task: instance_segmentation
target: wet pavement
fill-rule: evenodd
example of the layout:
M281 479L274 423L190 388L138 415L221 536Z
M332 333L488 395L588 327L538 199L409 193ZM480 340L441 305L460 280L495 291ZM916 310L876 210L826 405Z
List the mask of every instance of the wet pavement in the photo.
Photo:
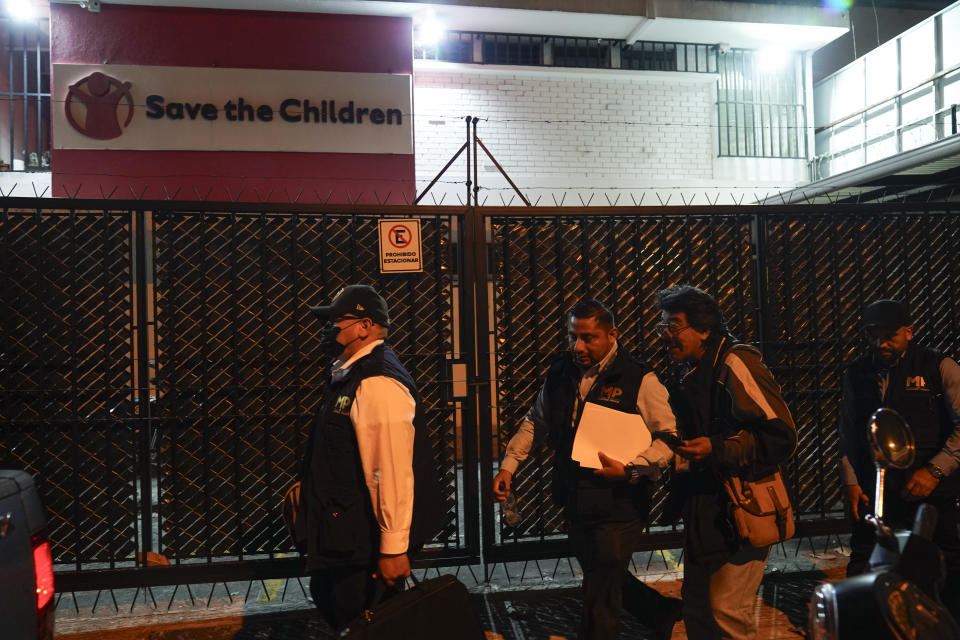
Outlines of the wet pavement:
M74 640L325 640L337 637L315 614L306 591L306 580L292 579L178 587L62 594L57 607L57 639ZM417 572L418 577L432 577L440 573L454 573L468 588L488 640L560 640L574 637L582 605L578 597L579 570L574 559L491 565L485 577L480 567L451 567ZM756 603L761 639L803 638L806 629L807 601L818 582L843 578L847 551L836 537L795 540L774 548ZM635 554L632 571L665 595L680 597L682 558L678 550ZM620 639L653 640L657 636L625 612ZM687 638L682 622L674 627L673 640Z

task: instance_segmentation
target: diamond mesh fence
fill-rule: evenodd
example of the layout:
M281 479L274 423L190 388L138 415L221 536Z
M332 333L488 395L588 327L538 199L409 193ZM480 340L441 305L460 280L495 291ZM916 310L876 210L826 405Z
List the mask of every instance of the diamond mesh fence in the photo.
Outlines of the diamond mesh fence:
M950 205L901 205L886 207L675 207L650 214L649 209L581 211L581 216L513 208L489 217L493 248L491 262L493 326L491 348L496 393L492 405L492 459L499 460L539 389L551 357L565 349L565 313L580 297L597 297L615 312L624 343L648 361L663 380L673 374L657 345L654 292L680 282L698 286L717 296L732 332L741 340L759 345L782 390L798 427L799 446L787 469L798 517L805 522L830 523L844 530L836 427L843 367L861 354L865 346L856 325L863 305L879 297L903 298L915 311L920 341L955 357L960 343L957 291L960 218ZM496 520L494 548L522 556L515 548L563 536L566 524L551 495L552 452L541 447L520 468L514 482L524 518L515 528ZM651 521L656 523L665 495L657 491Z
M837 472L836 418L842 369L863 347L856 327L861 307L876 296L901 297L916 311L919 340L954 356L960 343L957 294L960 217L946 204L729 207L724 206L478 209L6 199L0 226L0 466L29 469L41 484L59 573L145 567L139 552L156 550L175 564L277 559L292 552L277 509L283 493L296 476L303 444L324 383L317 325L305 307L330 298L348 282L371 282L386 296L394 321L389 340L420 384L448 506L447 525L431 547L435 559L477 561L481 521L493 535L483 539L487 552L513 548L520 559L543 557L544 549L565 538L565 522L551 499L550 451L537 451L516 477L524 520L513 529L498 524L493 501L477 503L476 481L487 494L497 460L537 391L551 356L564 349L564 313L580 296L597 296L615 311L625 344L648 360L662 378L671 374L657 343L654 292L675 283L692 283L717 295L734 334L761 347L797 421L800 445L788 471L797 513L805 522L844 524ZM413 216L422 222L424 272L405 276L379 273L378 222L384 218ZM463 267L467 255L487 257L487 270ZM455 381L452 367L466 364L467 379ZM473 436L480 432L479 474ZM665 495L657 493L654 516L659 515ZM493 386L486 395L486 368Z
M957 298L960 221L957 210L929 205L921 210L907 211L898 208L826 209L807 215L765 214L766 231L763 252L768 279L764 350L797 423L800 443L792 465L793 489L799 514L822 518L841 507L841 488L837 474L839 445L836 426L844 365L862 355L865 345L857 329L861 309L875 298L903 299L913 309L918 341L956 358L960 344L960 321Z
M354 281L374 284L390 305L392 322L389 341L419 383L437 459L445 472L441 481L449 506L447 526L435 543L454 550L465 546L458 496L456 406L450 399L447 362L453 355L454 268L451 242L455 224L450 215L420 217L426 270L415 277L379 275L378 216L366 214L245 213L223 212L186 213L171 211L154 216L157 355L157 460L159 483L160 551L171 558L241 557L292 550L277 508L287 487L295 480L310 421L321 396L325 373L319 350L320 323L311 319L306 306L330 300L341 287Z
M132 342L131 217L123 212L37 209L3 210L0 274L0 466L26 469L37 477L49 515L48 529L56 560L79 568L86 562L110 563L133 557L137 547L136 445L142 426L135 401Z
M244 209L244 205L183 210L182 205L135 203L137 211L61 209L56 201L35 201L21 210L9 199L2 220L2 253L0 409L0 466L31 470L42 484L57 571L137 567L146 564L139 551L158 551L174 564L276 557L293 551L280 516L281 497L297 475L307 432L322 391L325 371L318 346L320 324L312 319L306 307L328 300L346 283L373 283L388 300L394 320L389 339L419 384L447 508L446 525L427 550L434 558L463 554L467 545L461 467L459 403L453 396L449 362L459 358L454 318L460 270L454 250L462 227L456 214L420 215L424 272L386 276L379 274L378 223L384 213ZM391 217L409 216L409 212L391 210Z
M733 331L744 339L755 341L757 320L752 237L754 217L740 213L725 215L605 214L599 215L525 216L491 216L493 246L493 286L496 404L495 458L501 459L507 442L522 420L541 383L551 357L566 349L566 313L581 297L595 297L606 303L615 314L623 345L653 365L663 378L666 369L655 327L659 320L653 296L658 290L677 282L696 283L711 291L727 293L720 298ZM512 543L541 539L565 533L565 522L551 495L552 452L542 448L520 467L514 486L525 517L516 528L500 524L500 541ZM655 495L652 519L659 517L665 495L662 488Z

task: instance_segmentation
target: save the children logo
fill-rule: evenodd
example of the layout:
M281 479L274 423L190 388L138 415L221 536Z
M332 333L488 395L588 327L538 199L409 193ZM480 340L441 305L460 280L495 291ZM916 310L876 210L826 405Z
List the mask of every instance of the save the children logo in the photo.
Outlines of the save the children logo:
M65 100L64 107L67 120L74 129L85 136L99 140L109 140L119 137L130 123L134 112L134 103L130 92L131 82L124 82L100 72L94 72L69 87Z
M54 144L59 149L238 151L412 154L411 76L402 74L329 72L268 69L69 64L55 63L52 89L57 101L53 116L56 133Z

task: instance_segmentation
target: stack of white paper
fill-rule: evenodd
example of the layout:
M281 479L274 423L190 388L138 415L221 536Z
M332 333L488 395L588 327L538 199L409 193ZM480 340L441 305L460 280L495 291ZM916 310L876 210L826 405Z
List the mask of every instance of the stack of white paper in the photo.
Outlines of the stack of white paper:
M640 414L627 413L589 402L584 407L575 438L572 451L572 459L579 462L582 467L598 469L602 467L597 452L602 452L609 457L624 463L630 462L651 445L651 433Z

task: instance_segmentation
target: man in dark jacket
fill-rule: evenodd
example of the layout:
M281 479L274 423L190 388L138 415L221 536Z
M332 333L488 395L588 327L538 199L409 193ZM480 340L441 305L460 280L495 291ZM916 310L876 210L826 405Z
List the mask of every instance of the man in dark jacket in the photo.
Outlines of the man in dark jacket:
M555 474L554 498L563 504L575 552L583 570L584 609L579 632L580 640L617 639L622 606L666 639L679 615L679 601L664 597L628 573L629 563L649 514L653 484L673 456L667 446L660 440L620 461L597 451L601 469L585 468L571 458L574 438L587 402L628 414L640 414L648 430L675 433L675 423L665 389L653 371L618 342L618 333L612 313L600 301L589 299L577 303L567 315L569 349L552 362L544 383L523 424L510 441L502 465L494 481L494 494L503 502L510 490L512 477L520 463L526 459L535 441L544 440L554 450Z
M729 518L729 502L721 482L727 477L761 478L775 472L793 453L797 440L794 423L778 386L755 348L737 343L724 324L718 303L713 297L696 287L681 285L657 292L657 301L662 314L661 337L672 361L678 364L682 378L668 386L683 443L674 451L689 462L689 468L677 473L671 488L671 501L682 509L685 532L683 598L683 615L688 637L692 640L723 638L748 640L756 637L755 599L769 554L769 547L756 548L740 540Z
M960 612L960 539L957 534L958 518L956 499L960 493L960 383L960 367L952 358L913 342L914 329L908 308L898 300L882 299L867 305L860 320L872 353L850 365L844 375L839 426L842 477L849 510L854 520L848 576L865 572L875 539L873 527L861 519L873 500L875 488L875 469L867 440L869 416L880 407L892 408L904 417L914 435L916 450L915 464L908 470L889 470L885 476L884 521L896 528L911 528L917 505L927 503L937 507L938 519L934 539L944 554L948 575L941 596L955 618Z
M373 592L375 574L389 586L399 588L410 571L408 554L414 495L413 455L415 431L420 415L416 385L393 351L384 341L390 323L386 301L367 285L351 285L342 289L327 306L310 307L316 316L326 321L321 338L321 347L335 359L308 442L301 478L301 502L307 529L307 569L311 576L311 593L317 607L331 625L339 631L362 612Z

